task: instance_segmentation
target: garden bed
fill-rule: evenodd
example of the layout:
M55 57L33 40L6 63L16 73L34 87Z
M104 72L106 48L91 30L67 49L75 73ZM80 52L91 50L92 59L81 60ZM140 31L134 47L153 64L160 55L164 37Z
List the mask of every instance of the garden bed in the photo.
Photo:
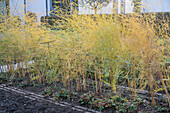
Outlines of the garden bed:
M73 110L72 111L71 107L62 106L62 108L60 105L56 105L48 102L27 98L24 96L18 93L16 93L12 91L8 92L10 91L5 91L2 89L0 89L0 101L1 99L0 104L0 112L3 113L24 113L22 112L27 113L79 113L79 111Z
M170 110L168 107L168 102L167 104L166 99L161 98L157 99L158 105L154 107L153 108L150 104L150 100L147 98L138 98L137 96L137 100L135 100L129 95L128 91L124 88L120 87L120 89L117 89L119 93L115 94L111 91L110 92L108 91L112 89L108 87L108 90L106 90L101 94L96 94L89 90L94 90L89 88L88 86L86 91L81 91L77 92L76 90L76 86L68 87L63 87L63 83L59 81L53 84L49 84L45 83L44 84L40 84L36 81L32 82L28 81L28 76L20 78L16 76L11 79L3 77L2 73L1 76L1 83L5 84L8 86L10 86L22 89L26 91L32 92L38 94L40 94L44 96L44 98L51 99L55 102L68 102L68 103L73 106L77 106L76 105L94 109L100 111L109 113L118 111L123 112L140 112L138 111L145 112L166 112L168 113ZM111 103L116 103L117 101L117 105L113 105L109 104L109 103L114 100L115 101Z
M0 84L5 84L8 86L43 95L46 99L53 100L53 102L67 102L71 105L82 106L104 112L169 112L170 103L169 88L169 67L168 47L169 35L169 23L163 19L157 20L155 16L150 14L146 15L137 14L131 15L112 15L108 16L104 15L100 16L95 14L94 17L86 15L79 16L73 14L71 18L63 17L58 21L52 22L54 26L50 28L46 27L46 22L39 25L33 21L36 20L30 16L26 17L25 20L26 24L23 24L15 18L8 19L2 23L1 32L4 36L0 42L1 59L0 64L5 66L0 66ZM61 17L60 12L55 14ZM29 61L35 61L30 64Z
M42 111L44 112L49 111L48 108L48 106L44 106L44 103L50 105L52 109L50 112L56 112L54 113L63 112L74 112L72 113L83 112L87 113L91 112L96 113L100 113L100 112L90 109L79 106L75 106L66 102L55 102L50 98L45 98L45 96L36 94L35 93L24 90L23 90L16 88L8 86L5 85L5 84L1 84L3 85L0 85L0 90L2 90L2 92L6 92L1 94L3 95L0 95L0 97L4 99L4 95L5 93L6 100L3 100L2 102L1 100L1 106L3 111L3 109L3 108L7 108L7 109L4 109L4 110L8 110L8 108L8 106L12 106L13 108L13 106L17 109L13 109L13 111L17 111L17 110L21 111L24 109L20 108L24 106L21 105L21 107L18 105L20 102L21 101L16 101L18 100L18 96L23 97L21 98L25 98L21 102L22 104L22 102L27 103L27 99L28 100L32 102L32 101L35 102L40 102L37 104L41 103L39 107L39 108L35 108L36 109L38 113ZM11 96L8 94L10 92L15 98L16 99L12 99L12 101L10 105L6 104L6 101L7 100L10 99ZM34 107L31 106L31 109L28 105L28 108L30 108L29 111L33 111L34 109ZM56 108L54 111L53 107L57 108L60 107L61 107L60 109L56 111ZM17 107L15 106L17 103ZM31 103L28 102L30 105ZM24 104L25 106L26 106L26 104ZM8 100L7 102L9 102ZM33 102L32 104L34 104ZM25 108L27 107L25 107L23 107ZM40 108L40 110L38 109Z

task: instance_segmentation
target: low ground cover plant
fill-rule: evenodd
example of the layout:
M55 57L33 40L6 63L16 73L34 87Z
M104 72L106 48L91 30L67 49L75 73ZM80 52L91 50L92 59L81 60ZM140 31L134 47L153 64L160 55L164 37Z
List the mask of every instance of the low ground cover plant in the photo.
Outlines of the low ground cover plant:
M49 87L45 88L43 92L42 92L39 94L46 96L44 97L49 97L50 96L54 94L52 93L56 92L50 88L52 87Z
M69 100L72 100L78 97L76 97L77 95L77 93L72 91L73 92L71 92L64 88L60 89L58 92L57 90L53 96L55 96L52 98L56 101L57 101L61 98Z
M84 94L80 97L79 101L81 105L82 104L86 104L90 106L91 108L95 108L96 106L101 112L104 109L111 108L116 110L120 112L137 112L139 111L138 106L145 103L144 102L142 99L138 98L135 99L130 102L128 100L117 95L110 95L106 97L100 96L101 97L96 96L95 97L93 92L89 92Z
M79 105L85 105L90 107L91 108L96 108L100 111L111 108L112 109L115 111L122 112L139 112L140 110L139 106L148 106L149 104L150 103L146 100L142 100L141 98L137 98L130 100L125 99L127 98L122 98L120 95L116 94L109 94L106 96L99 95L101 96L99 96L94 93L95 92L90 91L86 93L82 94L78 94L77 92L70 91L64 88L59 88L59 86L56 90L56 88L47 87L44 91L39 94L41 94L47 97L53 97L54 101L60 101L64 99L65 100L73 101L77 101L81 104Z

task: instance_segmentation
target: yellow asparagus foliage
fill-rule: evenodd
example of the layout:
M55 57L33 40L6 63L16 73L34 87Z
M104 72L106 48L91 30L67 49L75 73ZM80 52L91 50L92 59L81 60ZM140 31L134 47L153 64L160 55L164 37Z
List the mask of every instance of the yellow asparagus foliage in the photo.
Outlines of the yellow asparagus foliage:
M60 9L56 9L55 16L62 18L60 20L56 20L54 26L47 25L46 23L37 23L34 16L26 15L20 20L18 17L11 17L0 21L0 40L1 64L7 65L10 74L15 75L16 70L12 68L15 62L20 63L25 62L26 66L19 66L17 70L22 69L22 73L18 72L21 77L28 73L31 81L37 80L38 82L43 83L46 81L49 83L61 81L66 88L74 81L76 85L77 90L86 90L89 81L94 81L93 86L96 93L102 92L101 88L106 84L112 87L113 91L117 92L117 85L124 85L128 84L129 88L133 88L136 96L136 88L144 90L149 86L152 99L152 105L156 105L154 98L154 92L162 90L166 92L169 102L170 97L167 88L170 84L168 81L170 77L167 65L169 60L169 45L168 47L169 39L169 26L165 21L162 25L162 20L159 20L159 24L163 26L157 33L156 29L159 25L155 23L156 17L153 13L153 15L132 14L124 15L115 14L111 15L97 15L99 14L91 15L79 15L75 10L72 14L68 12L67 13ZM31 64L26 64L30 61L34 62Z

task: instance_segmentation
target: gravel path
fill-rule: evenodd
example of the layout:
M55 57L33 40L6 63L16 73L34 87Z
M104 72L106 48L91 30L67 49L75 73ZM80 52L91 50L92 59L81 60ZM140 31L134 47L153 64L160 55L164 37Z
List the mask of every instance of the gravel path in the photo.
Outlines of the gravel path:
M17 94L13 92L8 92L1 89L0 90L0 113L81 113L77 111L73 111L71 108L67 107L64 107L58 106L54 104L43 102L42 102L35 100L31 100L19 94Z

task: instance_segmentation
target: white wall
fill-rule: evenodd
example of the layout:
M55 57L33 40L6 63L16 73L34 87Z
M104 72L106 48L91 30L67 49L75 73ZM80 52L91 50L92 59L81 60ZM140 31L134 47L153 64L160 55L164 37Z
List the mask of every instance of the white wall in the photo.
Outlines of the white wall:
M21 19L24 15L24 0L9 0L10 14L13 16L19 16Z
M40 22L40 20L41 16L45 16L46 14L46 0L26 0L26 12L31 11L29 12L36 13L38 22Z
M143 8L142 6L142 12L170 12L170 0L143 0L142 3Z
M46 14L46 0L26 0L26 12L31 11L29 12L36 13L37 17L37 21L40 22L40 20L41 16L45 16ZM21 18L25 15L24 6L24 0L9 0L10 14L13 16L20 16Z
M89 5L85 4L83 6L81 0L79 0L78 5L79 7L78 8L80 16L82 14L95 14L95 11L91 9L89 9ZM97 14L112 14L113 10L113 1L112 1L105 7L104 7L97 11Z
M170 12L170 0L142 0L142 3L141 12ZM125 13L133 13L133 5L132 0L126 0L125 10L126 8Z
M126 0L125 5L125 13L133 13L133 5L132 0Z
M115 9L113 5L114 1L113 3L113 0L107 5L109 6L104 7L97 12L97 14L111 14L115 13ZM83 6L81 2L81 0L79 0L79 12L80 16L82 14L94 14L95 12L96 11L92 10L89 9L87 4ZM125 2L125 13L132 13L133 11L133 7L132 0L124 0ZM119 13L120 15L121 11L121 0L116 0L116 5L117 9L116 13Z
M170 0L142 0L142 3L141 12L170 12ZM82 0L79 0L79 12L80 16L82 14L94 14L94 10L89 10L91 9L85 8L85 7L89 7L85 5L84 7L82 5L80 1ZM113 8L113 2L111 2L108 6L103 8L96 13L98 14L112 14ZM125 0L125 14L129 13L133 13L133 9L134 7L132 1L133 0ZM117 11L120 15L121 11L121 0L116 0L117 2Z

